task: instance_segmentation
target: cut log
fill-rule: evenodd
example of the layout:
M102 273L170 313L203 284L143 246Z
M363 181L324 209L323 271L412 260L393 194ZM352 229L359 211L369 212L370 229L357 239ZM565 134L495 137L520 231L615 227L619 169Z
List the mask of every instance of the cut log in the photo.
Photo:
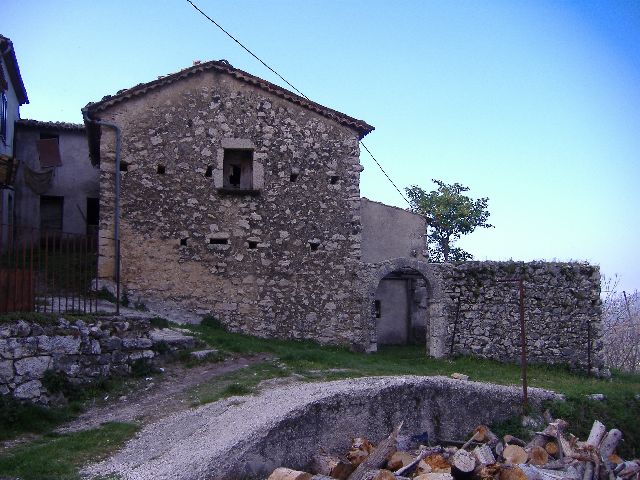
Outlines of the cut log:
M499 439L486 425L480 425L475 429L474 434L475 440L481 442L485 442L492 446L493 446L499 443Z
M586 443L594 448L598 448L606 432L606 428L604 424L597 420L595 420Z
M600 445L599 452L602 459L607 459L609 455L613 454L618 444L622 437L622 432L617 429L611 429L607 434L602 441Z
M530 465L519 465L519 466L528 480L577 480L577 478L570 476L567 472L563 471L559 471L549 470Z
M387 468L390 470L395 471L409 464L414 460L415 456L405 452L395 452L391 457L387 463Z
M378 469L383 466L393 453L395 453L397 445L397 436L402 426L402 422L394 431L375 448L364 461L358 465L354 472L348 477L351 480L364 480L365 477L368 471Z
M524 447L526 446L526 443L522 440L518 438L511 435L505 435L503 438L505 444L512 444Z
M451 473L451 465L442 454L430 454L424 458L423 462L431 468L430 472L441 473Z
M532 448L529 452L529 463L540 466L546 464L549 458L549 455L545 449L537 446Z
M375 470L373 471L373 475L368 475L364 478L374 480L396 480L396 478L394 474L390 471L385 469L380 469L382 470Z
M634 461L628 461L620 464L616 467L615 472L619 477L623 478L627 478L637 474L640 472L640 460Z
M476 458L472 453L461 449L456 452L450 459L451 465L451 474L455 480L465 480L471 477L476 465Z
M499 480L528 480L521 468L515 465L502 465L500 469Z
M452 474L448 473L441 473L431 472L429 473L425 473L417 476L412 480L453 480Z
M490 464L494 464L496 461L495 457L489 445L484 445L474 448L473 452L479 464L485 466Z
M517 445L507 445L504 450L502 455L506 462L513 464L523 464L528 460L528 455L525 449Z
M335 456L324 453L321 453L314 456L311 463L311 469L313 473L323 475L329 476L336 479L346 480L353 471L355 467L348 461Z
M553 441L550 441L545 444L544 448L549 455L553 455L554 456L558 455L559 451L559 448L557 443Z
M287 468L281 467L274 470L267 480L311 480L313 476L308 473Z
M375 448L373 444L367 439L363 437L357 437L352 440L352 445L347 455L348 460L354 465L354 467L358 465L364 461Z

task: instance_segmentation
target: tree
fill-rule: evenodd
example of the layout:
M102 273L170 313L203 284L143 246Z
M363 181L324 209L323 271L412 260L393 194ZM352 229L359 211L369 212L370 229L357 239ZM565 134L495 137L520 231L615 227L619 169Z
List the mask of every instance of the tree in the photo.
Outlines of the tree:
M473 232L477 227L488 228L494 227L486 221L490 214L487 209L489 198L481 198L474 200L462 193L470 189L458 183L449 185L440 180L432 179L439 189L427 193L421 188L415 185L405 189L409 197L412 211L425 217L427 221L427 246L430 261L442 262L467 260L473 258L469 253L458 247L453 246L454 242L462 236Z
M640 371L640 292L636 291L628 295L624 290L621 294L617 289L618 281L615 276L614 278L603 278L602 287L603 297L603 311L602 322L605 362L606 366L623 371L634 372Z

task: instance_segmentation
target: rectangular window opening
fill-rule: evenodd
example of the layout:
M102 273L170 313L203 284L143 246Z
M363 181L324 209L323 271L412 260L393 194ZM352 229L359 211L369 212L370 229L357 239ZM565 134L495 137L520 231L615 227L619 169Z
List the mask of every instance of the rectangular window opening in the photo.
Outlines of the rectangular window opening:
M258 245L258 242L256 241L248 241L248 248L251 249L257 249Z
M120 162L120 168L119 168L121 172L128 172L129 165L127 162L121 161Z
M63 215L64 197L58 196L40 196L40 225L41 231L52 231L61 232L63 228Z
M209 167L208 165L205 173L204 176L208 178L212 177L213 169L213 168L210 164Z
M161 175L163 175L166 173L166 169L165 165L159 164L157 167L157 173Z
M8 105L7 96L3 90L0 97L0 137L2 137L2 141L6 146L7 134L7 125Z
M316 251L319 249L320 243L319 241L315 241L311 240L313 241L309 241L310 248L312 252Z
M290 182L296 182L299 174L295 173L291 173L290 178Z
M209 240L209 244L218 245L227 245L228 243L228 239L224 238L210 238Z
M224 188L245 190L249 190L253 188L253 150L247 149L224 149L223 170L224 174L223 183Z
M339 179L339 177L337 176L331 176L330 179L330 183L333 185L338 183Z
M188 240L188 238L184 238L180 239L180 246L187 246Z
M40 138L37 142L37 148L39 156L40 164L42 168L49 168L61 166L62 164L61 156L59 146L59 136L55 134L45 133L41 133Z
M381 318L381 301L379 300L375 300L374 302L374 306L375 318Z
M97 233L98 228L99 224L99 198L86 198L86 222L87 226L86 230L89 235Z

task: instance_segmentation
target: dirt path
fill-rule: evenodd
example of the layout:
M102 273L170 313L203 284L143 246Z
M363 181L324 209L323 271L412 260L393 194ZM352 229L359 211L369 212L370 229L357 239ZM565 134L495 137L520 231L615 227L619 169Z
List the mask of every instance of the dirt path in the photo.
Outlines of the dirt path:
M178 363L169 364L165 368L164 374L155 376L151 379L142 379L139 388L132 389L129 393L103 405L97 405L90 407L77 418L57 429L59 433L70 432L95 428L106 422L130 422L144 425L175 413L186 410L192 407L186 395L186 391L198 385L209 382L218 377L267 360L273 357L266 354L259 354L250 356L228 359L220 363L210 363L188 368Z

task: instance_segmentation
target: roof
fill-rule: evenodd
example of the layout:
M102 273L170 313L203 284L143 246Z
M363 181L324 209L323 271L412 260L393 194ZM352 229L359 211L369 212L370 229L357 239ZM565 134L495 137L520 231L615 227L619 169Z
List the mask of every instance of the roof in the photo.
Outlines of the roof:
M231 66L226 60L199 63L175 73L160 77L156 80L147 83L139 84L131 88L119 91L116 95L104 97L101 101L88 104L82 111L91 115L105 110L114 105L145 94L151 91L203 72L210 71L225 73L241 81L254 86L346 126L358 132L361 138L375 129L372 126L361 120L356 119L307 99L279 86Z
M18 99L19 105L28 104L29 102L26 90L21 76L19 67L13 44L9 38L0 35L0 53L3 63L5 64L15 92ZM6 79L2 78L0 81L4 80L6 84Z
M29 128L45 130L70 131L85 132L85 124L80 124L61 122L42 121L31 119L20 119L16 121L16 126L24 128Z

